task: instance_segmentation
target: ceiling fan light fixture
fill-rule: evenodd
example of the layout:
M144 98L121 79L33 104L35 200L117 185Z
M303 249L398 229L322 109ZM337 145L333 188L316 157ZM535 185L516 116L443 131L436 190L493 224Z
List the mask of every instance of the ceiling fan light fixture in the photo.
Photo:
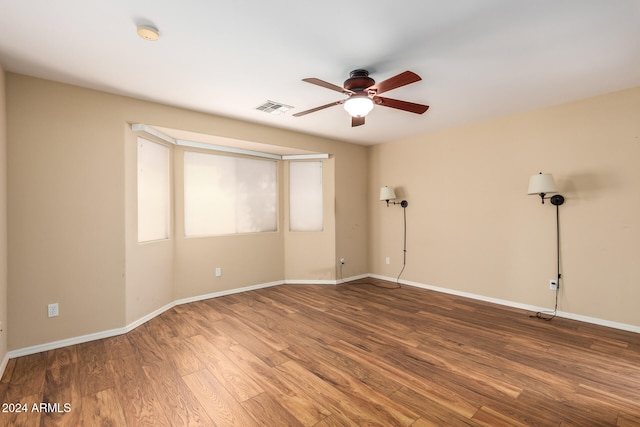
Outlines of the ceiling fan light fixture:
M306 78L302 81L335 91L347 96L337 101L293 114L293 117L299 117L341 104L351 116L351 127L357 127L365 124L365 117L373 108L374 104L385 107L418 114L425 113L430 106L379 96L384 93L422 80L416 73L409 71L403 72L378 83L368 76L368 71L360 69L350 72L350 78L345 81L343 87L315 78Z
M344 109L353 117L365 117L373 108L373 100L367 96L359 96L355 95L348 98L344 103Z

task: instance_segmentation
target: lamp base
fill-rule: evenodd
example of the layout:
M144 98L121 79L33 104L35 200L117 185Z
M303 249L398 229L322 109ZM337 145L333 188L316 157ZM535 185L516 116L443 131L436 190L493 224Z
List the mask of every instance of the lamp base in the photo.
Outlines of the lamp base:
M563 204L565 199L564 198L562 195L555 195L550 198L551 205L552 204L558 206Z
M406 200L402 200L400 204L402 206L400 207L406 208L408 206L408 202Z

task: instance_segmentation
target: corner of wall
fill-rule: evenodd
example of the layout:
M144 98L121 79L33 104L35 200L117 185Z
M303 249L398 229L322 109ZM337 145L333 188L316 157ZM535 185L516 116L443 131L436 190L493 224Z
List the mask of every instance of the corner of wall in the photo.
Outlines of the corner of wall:
M7 294L8 290L7 279L7 200L6 194L7 188L6 178L7 174L6 149L7 143L6 120L5 71L0 63L0 377L2 377L8 360L7 347Z

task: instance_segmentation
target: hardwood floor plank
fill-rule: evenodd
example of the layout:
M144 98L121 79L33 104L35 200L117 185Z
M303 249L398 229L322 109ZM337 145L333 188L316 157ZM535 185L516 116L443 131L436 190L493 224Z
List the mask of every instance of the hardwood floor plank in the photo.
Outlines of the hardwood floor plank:
M314 424L314 427L359 427L354 423L347 419L342 418L337 415L333 414Z
M274 353L276 353L283 348L281 345L271 345L273 341L266 337L261 337L257 331L245 323L235 318L230 318L223 321L216 322L215 326L216 330L238 343L249 349L255 355L263 360L267 363L272 358Z
M621 397L626 396L630 397L635 396L635 392L640 386L640 377L636 377L638 363L613 358L611 353L603 353L598 350L579 351L575 350L569 351L554 346L549 349L548 354L555 358L556 362L562 360L562 362L555 365L566 371L570 371L572 378L580 379L582 382L594 385L600 383L611 392L619 393ZM611 377L611 372L616 372L616 377ZM621 378L625 379L622 381L616 381L616 378Z
M443 424L434 423L429 421L422 418L420 418L414 422L410 427L441 427L442 425ZM461 426L467 426L470 424L458 424L450 423L452 424L447 424L452 427Z
M366 364L360 363L349 355L335 349L320 342L299 335L296 339L300 346L291 346L291 350L286 350L282 352L292 360L304 361L305 366L316 366L316 362L321 361L336 367L340 371L347 372L358 381L387 396L400 389L402 385L384 372L378 369L373 368ZM295 355L291 355L292 350Z
M82 397L80 389L79 372L77 363L73 362L67 363L52 363L48 368L46 372L44 389L42 401L46 405L41 416L41 425L46 426L57 426L82 425ZM65 353L64 349L53 350L54 353Z
M106 351L104 340L97 340L77 345L78 363L78 375L83 379L80 383L80 388L81 396L91 395L103 390L114 387L115 383L111 372L108 368L108 355Z
M11 379L8 386L4 402L21 402L20 398L24 396L37 396L37 402L41 401L43 392L47 365L46 353L38 353L18 358L11 373Z
M113 375L115 384L114 390L118 397L120 405L124 413L127 426L169 426L171 425L164 413L163 405L166 403L159 400L157 396L157 390L149 386L146 374L138 356L134 355L125 358L109 360L108 364L109 368Z
M153 365L163 367L169 362L180 376L200 370L205 369L206 365L198 358L188 346L184 338L192 337L195 329L191 326L175 326L176 323L188 324L188 320L183 318L177 312L167 317L163 317L155 318L159 321L149 322L148 329L148 333L152 335L154 340L163 351L162 357L165 361L160 361L159 358L154 358ZM174 326L169 325L173 322Z
M521 405L531 408L538 408L538 411L531 411L533 412L544 413L544 417L549 417L549 421L558 419L566 423L574 423L578 425L615 425L619 410L620 409L600 400L576 393L572 395L565 396L561 401L554 402L554 405L549 405L550 399L546 392L535 390L527 390L518 398L518 405L514 405L509 411L515 413ZM520 419L525 420L529 420L527 413L520 411ZM496 403L493 408L501 409ZM539 413L538 417L543 417Z
M639 402L637 398L638 392L638 388L634 393L631 388L625 392L630 396L622 396L616 389L612 389L606 384L600 383L591 385L585 384L579 384L577 391L578 394L590 397L600 402L604 402L623 410L633 411L636 410Z
M273 321L270 317L261 313L260 308L239 305L235 311L235 320L241 323L245 330L254 338L270 348L264 352L268 354L279 351L288 346L286 337L282 336L287 333L278 323ZM235 326L238 327L237 323Z
M210 305L203 301L196 301L191 303L179 305L174 307L174 310L179 314L194 327L202 333L202 330L206 330L211 323L225 318L225 314L220 312Z
M467 416L458 413L451 410L449 406L443 405L441 401L433 400L423 393L418 390L414 390L407 387L403 387L391 396L394 400L409 408L420 416L411 426L420 425L439 426L463 426L478 425L469 418L477 412L476 410Z
M264 389L254 381L236 365L219 349L208 341L201 335L187 338L187 343L214 376L239 403L264 392Z
M164 315L158 318L168 327L172 334L172 336L181 339L200 334L200 327L193 325L174 308L162 314Z
M73 364L77 364L78 361L77 346L71 346L60 348L46 352L47 361L48 369L57 369L64 366L68 366Z
M479 409L479 404L475 402L465 394L461 394L449 386L442 386L441 382L435 381L431 378L417 375L410 371L405 370L402 365L397 365L390 360L383 359L360 348L345 342L332 343L332 347L344 351L357 361L365 365L369 365L373 369L378 369L391 377L405 387L414 391L426 399L436 402L453 414L458 414L466 418L470 418Z
M262 425L249 415L242 406L226 389L214 376L209 370L203 370L184 376L183 380L207 413L214 425L222 427L228 426L247 427L258 426Z
M276 369L291 382L297 381L305 386L304 393L328 408L335 415L340 418L349 420L356 425L387 426L405 426L411 423L408 417L403 414L397 419L392 417L395 408L388 409L381 406L376 399L370 401L366 395L354 395L349 391L345 393L335 384L331 380L313 373L293 360L280 365Z
M489 407L483 406L473 415L472 420L481 423L479 424L495 427L526 427L526 424L510 417L504 413L496 411Z
M162 321L156 318L151 320L152 324L146 323L139 326L135 329L129 332L127 336L134 350L140 364L144 366L152 366L158 364L162 364L166 359L166 355L164 350L155 339L154 333L154 329L157 330L157 326L153 324Z
M627 413L626 411L620 411L617 421L616 426L621 427L635 427L640 426L640 415Z
M257 295L257 299L262 302L269 307L268 311L280 316L280 317L284 317L297 311L285 304L281 303L274 299L269 296L272 294L267 291L264 295L260 294Z
M104 344L104 348L108 359L113 359L124 358L133 355L135 351L130 342L126 334L116 336L107 338L103 340Z
M339 308L334 308L329 312L335 320L348 327L348 330L357 330L360 336L363 332L368 336L376 337L379 342L383 342L390 346L403 346L416 347L421 343L411 333L414 329L414 325L404 324L391 316L386 316L384 324L380 324L371 322L371 314L365 311L353 312Z
M182 379L175 371L172 364L168 362L163 366L146 367L142 367L147 377L149 386L155 390L163 411L172 426L208 426L212 425L212 421L196 398L189 390Z
M565 393L573 393L576 389L576 383L556 378L552 388L549 383L550 376L548 371L534 366L544 366L539 359L527 357L528 363L523 363L522 348L516 348L508 349L503 347L499 353L495 351L487 351L476 346L441 337L442 332L433 335L429 342L421 345L417 350L430 354L443 361L449 361L451 354L464 358L475 365L474 369L479 370L486 376L500 380L520 390L528 388L549 390L549 398L560 397ZM529 349L525 349L525 354L529 357L531 353Z
M83 425L88 426L117 427L127 426L123 410L118 399L118 397L114 389L107 389L82 398L82 411Z
M205 369L207 366L192 350L186 341L182 340L175 343L171 349L169 356L169 358L179 375L182 376Z
M242 402L242 405L247 411L259 424L267 426L288 426L293 427L304 426L300 422L267 393L264 393Z
M331 414L330 410L319 403L307 395L302 387L295 382L290 382L277 371L240 345L235 345L228 350L234 355L234 362L252 377L268 393L279 401L281 405L293 415L302 425L309 426L314 425Z

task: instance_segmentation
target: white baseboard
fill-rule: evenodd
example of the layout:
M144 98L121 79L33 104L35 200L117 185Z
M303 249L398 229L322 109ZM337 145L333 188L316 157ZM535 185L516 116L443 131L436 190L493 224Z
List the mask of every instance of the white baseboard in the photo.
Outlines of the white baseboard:
M282 283L287 284L319 284L334 285L338 285L349 281L358 280L364 278L370 277L370 274L364 274L362 275L352 276L347 278L343 278L335 280L307 280L309 279L301 280L286 280Z
M76 337L65 339L43 344L32 346L10 351L8 353L9 359L38 353L63 347L82 343L114 336L122 334L127 332L127 327L122 328L118 328L99 332Z
M331 285L335 285L337 281L333 280L316 280L302 279L300 280L286 280L285 279L284 284L318 284Z
M343 278L339 280L336 280L335 283L337 285L352 281L363 279L370 277L372 276L368 274L364 274L362 275L352 276L347 278Z
M468 298L492 303L533 312L552 312L553 309L538 307L506 300L493 298L484 296L425 284L404 280L398 281L402 284ZM568 312L557 311L556 316L569 319L631 332L640 333L640 326L627 324L586 316ZM398 279L385 276L371 274L370 277L390 281L395 281Z

